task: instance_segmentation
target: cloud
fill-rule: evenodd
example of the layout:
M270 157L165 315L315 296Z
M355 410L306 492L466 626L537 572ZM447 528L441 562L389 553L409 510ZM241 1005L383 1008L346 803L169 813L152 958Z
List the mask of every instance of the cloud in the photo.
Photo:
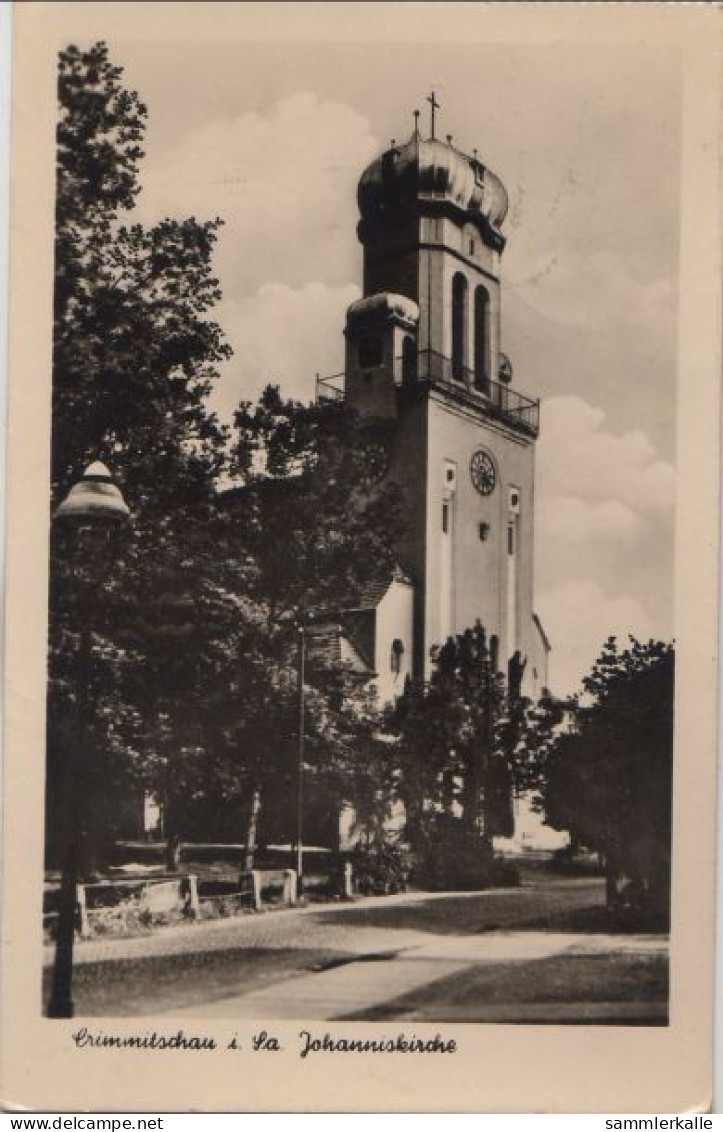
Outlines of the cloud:
M275 282L263 284L253 296L223 303L218 313L219 320L226 329L236 354L225 370L212 399L212 407L228 420L240 400L254 400L268 383L280 384L285 395L303 400L313 399L316 372L324 376L342 371L344 367L344 348L343 331L346 308L360 296L357 285L347 284L336 287L318 282L308 283L297 289Z
M543 405L543 438L540 443L538 460L539 490L543 498L571 496L591 502L615 501L638 513L670 511L674 503L675 473L672 464L658 459L652 442L642 428L616 434L603 428L605 413L580 397L552 398Z
M578 690L583 676L589 671L607 638L614 635L625 643L629 633L647 641L651 636L666 635L665 626L659 626L639 601L628 595L611 596L594 580L574 579L542 591L537 595L537 607L552 644L550 681L553 691L559 694Z
M674 277L640 278L631 271L629 261L615 251L601 250L584 254L570 247L553 247L547 252L531 244L528 248L521 244L506 264L508 280L532 306L565 324L608 335L613 327L633 327L667 337L675 331L676 319L677 286ZM529 243L534 234L525 237Z
M154 152L152 130L149 134L149 156L134 218L150 223L164 216L221 217L226 222L215 264L225 292L233 297L254 292L269 279L282 279L289 285L301 284L310 277L336 282L357 278L354 199L358 174L379 149L367 119L343 103L320 99L315 93L298 92L270 104L263 112L250 112L234 118L214 118L179 138L168 152Z
M618 433L606 427L606 414L579 397L559 397L545 403L544 426L538 452L538 481L536 523L536 555L537 603L555 650L552 683L555 690L570 690L590 666L608 635L672 635L672 561L674 541L674 469L670 463L659 460L650 438L641 429Z
M618 540L626 544L640 535L644 528L644 522L638 514L625 504L613 499L602 502L588 502L576 497L561 496L541 499L537 514L537 520L547 539L558 541L563 540L572 546L586 543L590 539Z
M228 420L240 399L254 399L268 382L279 382L287 395L308 399L314 396L314 373L340 372L344 365L343 327L346 307L359 296L360 250L356 236L355 190L359 174L379 149L367 119L349 106L308 92L297 92L272 102L263 111L212 119L176 136L175 144L163 151L155 148L151 128L144 183L133 218L150 224L165 215L207 218L219 215L224 221L213 265L225 297L214 313L234 349L235 356L224 368L210 405Z

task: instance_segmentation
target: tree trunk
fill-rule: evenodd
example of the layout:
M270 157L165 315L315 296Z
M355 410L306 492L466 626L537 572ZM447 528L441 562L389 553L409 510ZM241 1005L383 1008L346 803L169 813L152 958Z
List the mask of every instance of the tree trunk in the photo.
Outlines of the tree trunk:
M245 841L244 864L244 872L251 872L254 867L259 813L261 808L261 794L260 787L256 786L253 790L249 812Z

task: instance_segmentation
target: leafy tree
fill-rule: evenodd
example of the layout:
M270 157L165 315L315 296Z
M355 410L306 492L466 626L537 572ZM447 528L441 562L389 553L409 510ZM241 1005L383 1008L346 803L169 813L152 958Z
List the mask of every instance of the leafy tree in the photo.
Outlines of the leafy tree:
M511 661L507 680L499 671L497 639L488 637L480 623L447 641L436 653L432 675L427 685L411 685L393 712L399 736L400 794L407 810L409 840L423 847L431 842L432 852L439 854L441 841L455 844L455 855L481 853L491 860L493 836L512 833L512 799L520 756L521 723L524 706L520 684L524 667L518 654Z
M133 535L110 548L93 547L87 556L62 532L54 530L51 547L48 725L48 775L50 812L69 744L77 744L78 690L85 682L76 669L82 653L80 625L92 605L93 644L89 661L91 748L85 779L100 786L89 809L103 824L103 803L112 793L121 798L130 781L147 782L164 743L169 744L190 704L196 701L208 658L210 609L225 608L225 639L237 640L244 623L232 598L242 590L247 561L231 548L230 518L216 505L216 481L226 465L225 434L204 401L229 350L219 326L208 316L221 294L210 266L219 221L163 221L149 229L120 223L140 192L139 174L146 110L137 94L122 86L122 70L111 62L105 43L84 50L71 46L59 56L53 372L52 483L55 505L91 460L104 459L119 479L134 516ZM169 625L164 648L155 641L168 610L169 589L193 611L194 647L176 654L168 646L174 627ZM193 657L205 649L200 671Z
M268 604L269 625L281 623L284 618L317 607L338 608L340 601L360 591L372 578L391 574L402 525L399 489L388 480L374 482L369 478L370 450L388 440L389 425L382 421L363 421L344 403L319 402L307 405L282 398L278 387L268 386L256 405L241 403L234 419L233 470L244 479L244 486L229 501L245 531L246 544L258 568L253 593Z
M124 223L138 195L146 110L137 94L126 89L104 43L83 50L72 46L60 54L53 375L52 486L56 505L92 459L103 459L119 480L134 517L132 534L84 559L66 533L54 530L51 552L48 724L49 813L53 813L61 768L77 739L78 689L84 685L81 622L91 609L93 635L87 675L92 726L83 778L93 798L86 809L110 838L118 826L119 801L133 788L154 790L165 803L170 833L213 831L223 820L233 836L241 837L249 800L261 796L272 829L273 797L293 797L298 719L295 619L321 607L327 608L393 562L393 536L398 525L394 487L368 482L368 447L384 426L363 426L345 406L299 404L268 388L257 405L240 405L232 439L207 407L208 394L230 352L212 312L221 295L211 264L220 221L164 220L149 228ZM334 688L329 673L307 689L308 772L325 799L344 799L360 773L353 759L370 743L370 728L349 711L358 690Z
M571 725L558 731L547 744L541 769L542 798L547 822L556 828L567 829L577 841L605 855L609 896L613 896L620 877L627 876L637 901L663 911L669 898L673 727L674 646L658 641L641 642L630 636L628 647L621 647L615 638L609 638L584 685L585 695L573 711Z
M208 316L221 294L211 270L211 259L220 221L164 220L150 228L120 224L140 193L139 170L147 111L136 93L122 87L122 69L111 63L106 45L101 42L84 51L72 46L59 55L53 375L52 481L56 502L92 459L107 459L122 479L135 507L152 506L159 512L208 487L223 465L224 432L203 402L230 352L219 326Z
M287 695L292 726L284 741L280 741L278 712L265 707L266 717L250 727L257 756L252 792L263 800L267 824L281 797L288 802L296 796L296 746L298 739L295 628L338 615L339 608L373 578L391 573L400 526L399 491L389 482L372 482L367 474L370 447L386 440L384 423L364 423L346 405L327 403L306 404L282 398L277 387L268 386L256 404L242 402L235 416L231 469L244 483L224 495L224 502L242 534L244 546L255 567L245 592L265 612L265 663ZM306 708L306 761L309 799L331 816L353 797L359 814L375 793L370 770L383 768L375 735L376 708L368 692L351 673L318 667L307 669Z
M561 730L566 726L565 721L575 717L579 704L578 699L572 696L562 700L545 690L538 701L527 700L522 702L522 716L519 720L516 768L516 791L518 795L529 795L534 811L544 813L543 793L548 765L553 750L559 742Z

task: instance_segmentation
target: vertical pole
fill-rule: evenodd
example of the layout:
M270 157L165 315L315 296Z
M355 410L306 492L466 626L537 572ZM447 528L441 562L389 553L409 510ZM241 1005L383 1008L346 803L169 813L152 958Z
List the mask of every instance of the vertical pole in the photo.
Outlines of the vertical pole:
M431 238L427 247L427 352L428 370L427 375L428 381L432 376L431 372L432 348L431 322L432 294L431 269L432 264L431 255ZM440 342L440 351L443 351L443 346ZM427 223L431 223L428 218Z
M194 874L189 874L188 879L188 913L189 917L195 920L200 918L200 904L198 890L198 877Z
M297 883L299 897L303 892L303 773L305 718L304 684L305 672L305 631L303 621L299 625L298 680L298 709L299 713L298 724L298 755L297 810Z
M79 933L82 939L87 939L90 935L90 930L87 903L87 897L84 885L80 884L77 887L77 901L78 923Z
M261 808L261 792L260 787L256 786L253 791L250 806L249 818L245 838L244 863L243 867L245 872L251 872L254 868L259 813Z
M79 794L87 785L78 780L87 769L86 758L89 700L90 656L91 649L90 632L90 611L88 602L85 609L79 651L77 735L75 745L70 749L64 770L61 802L67 823L61 880L56 948L48 1015L52 1018L73 1018L74 1004L72 995L73 953L76 918L80 831L80 818Z

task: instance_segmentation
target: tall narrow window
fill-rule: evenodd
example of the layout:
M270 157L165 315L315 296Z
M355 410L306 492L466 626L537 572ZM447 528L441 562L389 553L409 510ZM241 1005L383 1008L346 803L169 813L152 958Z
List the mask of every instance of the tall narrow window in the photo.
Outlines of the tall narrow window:
M516 487L511 485L508 489L507 543L507 654L510 658L519 648L518 568L518 562L520 551L520 535L521 491Z
M404 643L397 638L393 640L391 648L391 657L390 664L391 672L395 675L400 675L402 667L402 658L404 654Z
M460 273L456 273L453 278L452 285L452 375L457 380L463 380L465 367L467 344L467 279Z
M455 501L457 477L457 464L452 460L444 458L441 469L441 531L439 537L439 631L434 633L435 643L443 643L454 632L454 594L455 560L454 550L455 538Z
M442 519L440 540L439 585L439 627L438 642L443 643L452 634L453 627L453 521L452 498L443 501L442 508Z
M365 335L359 340L358 347L358 354L359 364L361 368L371 368L376 367L382 364L384 357L384 344L382 338L376 335Z
M517 589L517 560L516 519L512 517L508 521L507 590L507 647L508 657L512 656L517 649L518 645Z
M417 358L415 341L409 336L404 337L402 349L402 380L404 384L410 384L416 379L416 366Z
M490 391L488 358L489 350L489 295L485 287L478 286L475 291L474 314L474 371L476 388L488 395Z

